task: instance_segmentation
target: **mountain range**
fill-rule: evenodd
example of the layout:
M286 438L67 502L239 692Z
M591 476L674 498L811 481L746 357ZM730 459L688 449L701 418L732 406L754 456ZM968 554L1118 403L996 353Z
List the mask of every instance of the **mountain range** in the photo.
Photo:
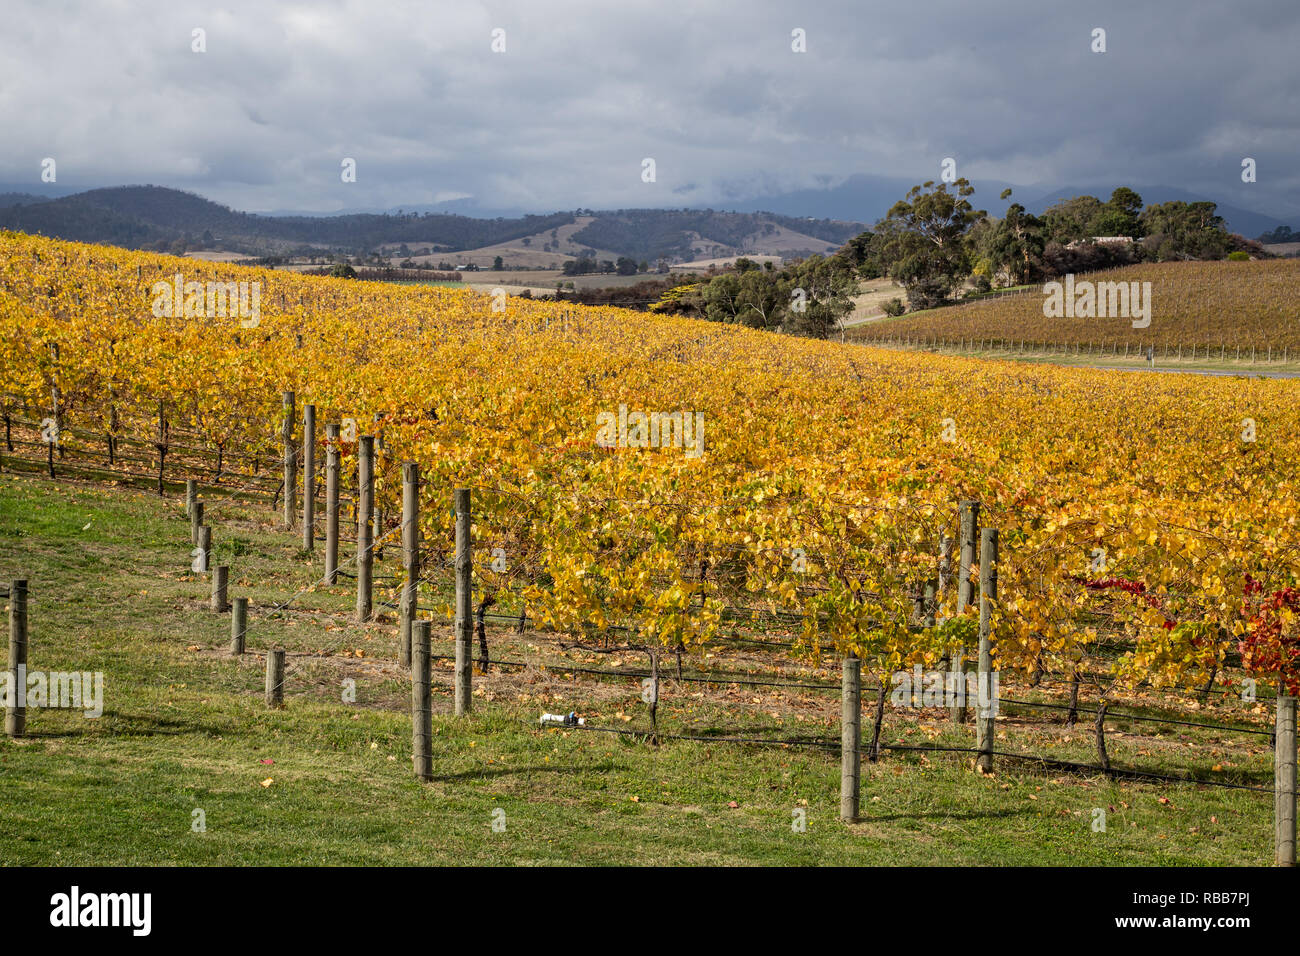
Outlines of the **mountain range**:
M789 257L832 251L879 219L915 183L899 178L857 175L823 189L807 189L731 202L729 210L683 209L581 210L543 213L481 207L472 199L383 210L360 210L328 215L298 212L255 214L236 211L195 194L161 186L120 186L72 192L63 187L0 184L0 227L68 239L170 251L208 248L260 256L334 252L356 255L378 250L432 264L444 258L472 261L502 255L509 264L558 268L564 260L588 257L677 262L751 254ZM1097 184L1041 190L1015 186L1012 198L1036 215L1061 199L1087 194L1106 199L1115 185ZM1230 230L1251 237L1287 224L1284 220L1222 203L1217 208ZM998 198L1009 183L976 180L975 206L999 217L1010 201ZM1174 187L1158 185L1135 187L1148 205L1175 200L1192 202L1208 198Z
M358 255L380 249L400 256L425 259L473 250L502 249L537 261L519 264L539 265L582 257L628 257L641 261L683 261L703 255L721 257L772 252L790 257L834 250L866 228L865 223L790 217L781 214L653 209L554 212L544 215L527 214L514 218L483 218L439 211L365 212L328 216L291 215L269 216L235 211L192 193L156 186L129 186L104 188L51 198L0 188L0 227L79 241L172 251L214 248L253 256L338 252Z

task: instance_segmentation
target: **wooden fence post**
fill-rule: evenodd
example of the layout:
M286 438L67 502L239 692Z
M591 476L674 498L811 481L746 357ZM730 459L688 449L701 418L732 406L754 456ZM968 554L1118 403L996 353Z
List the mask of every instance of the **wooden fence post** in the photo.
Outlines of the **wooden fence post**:
M960 504L960 546L958 588L959 600L958 612L963 613L970 604L974 603L974 581L971 575L971 569L975 563L980 532L978 522L980 502L968 500Z
M211 527L204 525L199 530L199 542L197 546L202 552L202 573L208 573L211 569Z
M384 558L384 528L385 514L382 504L375 500L371 519L373 527L372 533L373 551L374 560L381 562ZM374 413L375 448L375 463L373 467L375 472L382 474L384 462L387 455L387 447L384 435L384 416L380 413Z
M310 552L314 549L315 491L315 404L305 404L304 409L304 417L302 442L303 472L303 549Z
M186 512L187 516L191 515L193 507L198 498L197 483L196 479L186 479Z
M371 515L373 508L373 478L374 436L361 436L358 441L358 519L356 533L357 559L357 584L356 615L359 622L368 622L372 613L372 565Z
M999 534L996 529L984 528L981 535L980 577L981 583L980 606L978 677L977 747L980 752L977 763L978 769L983 773L992 773L995 730L995 715L997 710L996 685L993 679L991 655L991 622L992 604L997 600L997 570Z
M1275 752L1275 863L1279 866L1294 867L1296 862L1296 807L1297 761L1296 724L1297 702L1295 697L1279 693L1276 699Z
M412 621L411 635L412 643L412 732L414 771L417 778L423 781L432 780L432 755L431 751L432 721L430 634L430 622L426 620Z
M8 653L8 668L14 694L14 706L5 708L5 734L11 738L22 737L25 732L26 706L19 704L19 687L25 688L26 680L25 672L28 659L28 581L24 579L12 580L8 595L10 607Z
M247 619L248 597L236 597L233 602L230 651L232 655L238 656L244 653L246 645Z
M282 395L284 418L282 429L283 457L283 519L285 528L291 530L294 525L296 506L296 457L294 453L293 440L295 396L293 391L284 391Z
M855 656L850 655L842 659L841 771L841 790L840 817L843 822L852 823L858 821L860 804L861 700L861 661Z
M265 697L266 705L270 708L279 708L283 706L283 694L285 663L285 649L272 649L267 651L267 659L265 689Z
M400 620L399 645L400 663L404 666L411 666L411 628L417 609L417 586L419 571L419 467L416 462L403 462L402 535L404 586L399 606Z
M200 500L195 500L190 507L191 530L192 546L197 547L199 543L200 531L204 523L204 502Z
M165 414L165 403L160 400L158 408L158 431L159 439L157 445L157 449L159 453L157 486L159 497L164 495L164 481L165 459L167 451L167 440L168 432Z
M940 538L940 554L938 574L938 591L937 598L941 601L950 586L951 570L951 561L953 546L953 539L945 535Z
M331 586L337 584L339 533L339 485L340 455L338 445L340 427L336 424L328 424L326 428L327 449L326 454L326 533L325 566L326 583Z
M1099 763L1103 770L1110 771L1110 762L1105 743L1105 718L1110 704L1104 697L1098 701L1094 726L1094 733Z
M229 567L224 565L215 567L212 579L211 608L214 612L221 613L230 609L227 597Z
M979 536L978 520L980 505L978 501L966 500L960 504L960 543L958 579L958 614L964 614L967 608L973 601L974 582L971 577L971 570L976 558L976 549ZM965 647L953 655L951 671L957 681L965 682ZM953 702L950 706L950 718L955 723L964 723L967 716L966 705ZM959 695L955 700L964 699Z
M471 645L473 625L472 612L472 560L470 535L471 527L471 490L461 488L454 491L455 512L455 569L456 583L455 606L455 716L467 715L471 709L472 677Z

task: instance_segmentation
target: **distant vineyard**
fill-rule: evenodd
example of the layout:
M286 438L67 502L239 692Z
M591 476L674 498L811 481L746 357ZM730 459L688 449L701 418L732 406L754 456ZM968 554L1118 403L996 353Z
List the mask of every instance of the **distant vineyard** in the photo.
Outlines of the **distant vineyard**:
M528 615L548 625L570 630L625 628L678 649L697 649L721 632L723 597L789 620L803 648L856 654L879 680L913 664L933 663L970 642L973 617L950 586L934 623L916 626L916 595L940 575L941 538L957 539L956 502L975 499L1003 539L994 622L999 668L1026 673L1069 670L1105 629L1125 642L1107 663L1120 680L1201 685L1244 661L1259 676L1298 681L1293 593L1300 584L1300 382L1222 381L997 364L844 346L692 320L485 295L467 290L321 279L4 234L0 239L0 409L37 448L44 432L62 443L144 449L170 426L223 453L232 478L255 471L256 457L276 454L284 419L282 389L313 405L322 424L351 420L380 439L374 493L384 514L400 514L401 463L419 463L426 501L448 502L454 487L476 487L474 585L480 596L524 576ZM1149 267L1132 274L1158 281L1157 308L1182 309L1189 329L1212 330L1221 310L1239 316L1222 329L1281 328L1294 302L1294 263ZM260 283L260 317L187 316L192 280L198 307L203 284ZM454 515L439 506L420 513L425 541L449 541ZM156 307L177 273L184 273L186 310ZM1011 299L990 306L1032 320L1032 304ZM969 322L973 307L951 312L949 321ZM511 556L507 571L497 569L495 550Z
M454 271L444 271L410 268L355 268L356 278L367 281L429 281L458 282L463 280L462 272ZM328 276L332 273L328 267L302 271L304 275L319 276Z
M1134 328L1130 318L1049 318L1044 315L1045 296L1041 290L979 303L943 308L850 330L845 338L865 342L903 337L950 342L975 340L997 346L1023 343L1036 346L1099 345L1126 347L1183 347L1232 352L1236 347L1300 351L1300 260L1242 262L1177 262L1140 265L1082 276L1091 282L1151 282L1151 322L1146 328Z

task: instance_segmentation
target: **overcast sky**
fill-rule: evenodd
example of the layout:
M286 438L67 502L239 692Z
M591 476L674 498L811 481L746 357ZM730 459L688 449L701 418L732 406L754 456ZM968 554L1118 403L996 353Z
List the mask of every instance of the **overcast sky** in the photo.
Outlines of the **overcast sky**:
M41 159L55 158L60 188L148 182L184 188L245 210L378 208L471 197L481 206L539 209L712 205L836 181L855 173L933 180L944 157L954 157L959 175L1044 187L1106 182L1174 185L1288 220L1300 215L1300 7L1298 0L1088 0L852 0L829 2L615 0L440 3L337 0L232 3L6 0L0 32L0 182L40 184ZM1242 158L1257 160L1257 183L1241 183ZM357 183L340 182L343 158L357 160ZM206 53L191 52L193 29L206 30ZM1092 31L1106 30L1106 53L1092 53ZM805 30L807 53L791 51L794 29ZM656 182L642 182L642 160L655 159ZM505 30L505 53L491 50L494 29Z

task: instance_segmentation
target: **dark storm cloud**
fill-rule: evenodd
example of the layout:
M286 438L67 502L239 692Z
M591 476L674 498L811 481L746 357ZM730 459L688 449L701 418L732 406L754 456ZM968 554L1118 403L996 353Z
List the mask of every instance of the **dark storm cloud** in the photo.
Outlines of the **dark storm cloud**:
M1286 218L1300 214L1300 113L1294 106L1299 80L1300 8L1291 0L1237 4L1012 2L658 3L601 2L437 3L348 2L200 4L179 0L150 7L124 3L9 3L0 44L0 181L38 185L41 158L55 157L61 185L150 182L189 188L241 209L327 209L408 205L469 196L482 206L538 209L722 203L866 174L919 180L936 177L943 157L955 157L960 175L1050 187L1105 182L1158 183L1188 189ZM1259 161L1259 182L1242 185L1239 164L1248 155ZM342 158L357 159L358 183L340 183ZM1107 53L1090 52L1092 28L1107 30ZM642 158L656 159L657 183L641 182ZM206 30L207 53L191 53L191 30ZM806 30L808 52L790 51L794 28ZM493 29L505 29L506 53L490 51Z

